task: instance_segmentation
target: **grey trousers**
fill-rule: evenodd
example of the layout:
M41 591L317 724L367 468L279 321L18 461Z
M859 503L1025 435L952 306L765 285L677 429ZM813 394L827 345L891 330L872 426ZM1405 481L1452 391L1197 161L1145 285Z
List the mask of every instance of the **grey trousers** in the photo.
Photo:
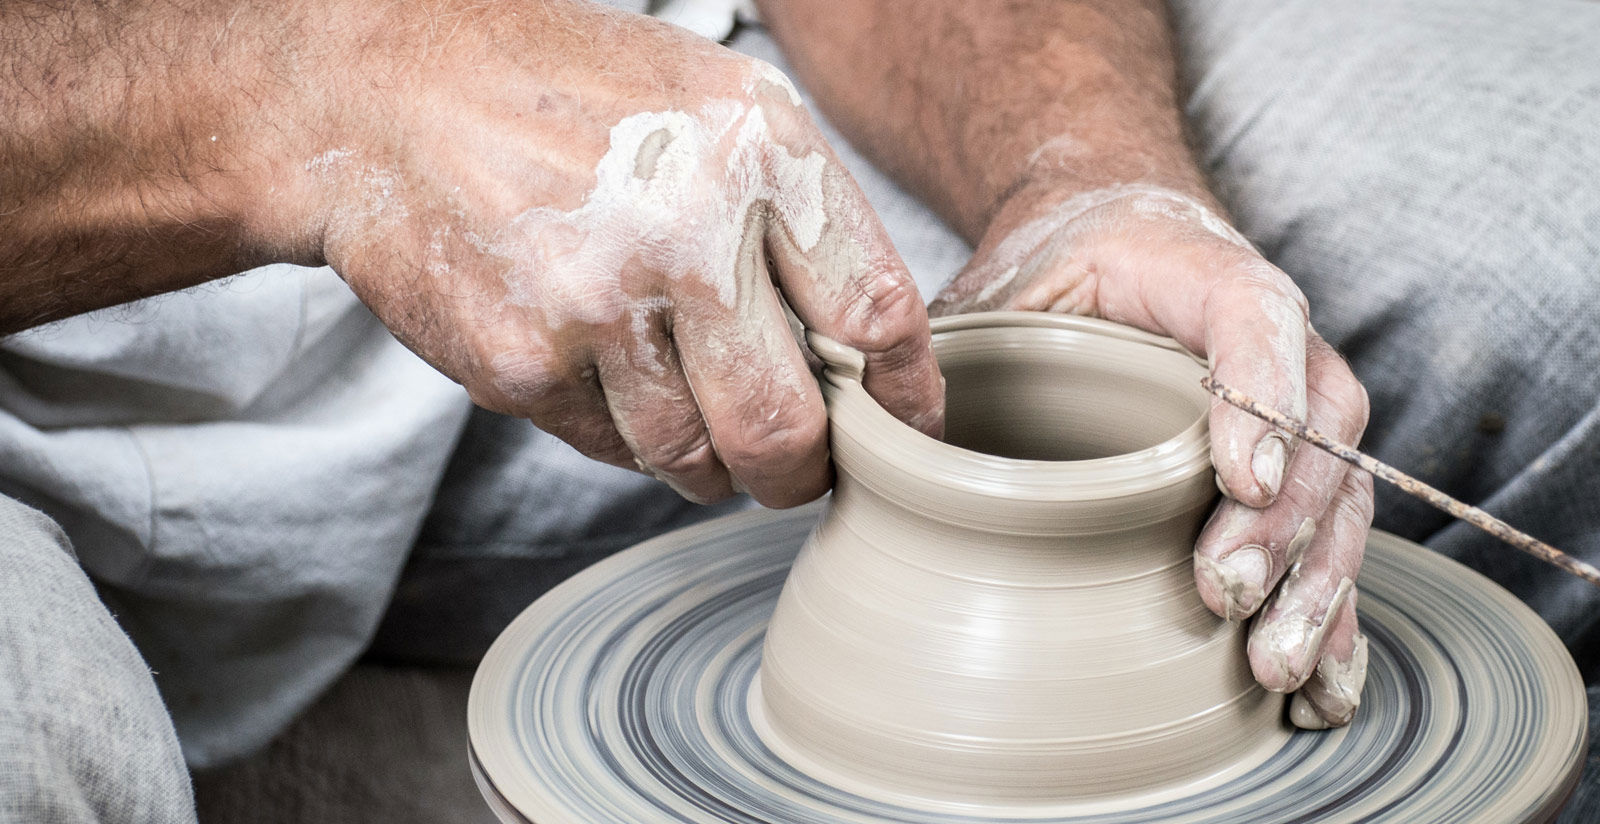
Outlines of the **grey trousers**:
M59 822L189 822L194 816L189 779L173 728L144 660L97 596L60 528L42 514L0 495L0 822L7 824L52 824Z
M1374 414L1366 448L1580 556L1600 563L1600 331L1600 188L1600 4L1585 2L1231 0L1175 3L1190 119L1200 157L1243 231L1309 293L1315 327L1346 355L1371 392ZM187 779L167 712L146 665L75 562L67 540L39 513L0 499L0 822L193 822ZM519 424L478 412L471 421L371 649L392 659L442 661L473 658L522 604L574 570L654 530L713 513L681 508L665 492L580 511L552 532L549 518L531 515L526 491L549 443ZM1379 489L1378 524L1475 566L1531 603L1563 637L1589 680L1591 710L1600 704L1600 601L1590 589L1386 489ZM908 260L938 267L959 263L960 245L846 151ZM1592 755L1588 774L1564 820L1600 819L1600 755ZM772 60L776 51L760 32L747 32L735 45ZM584 496L581 479L571 479L574 500Z

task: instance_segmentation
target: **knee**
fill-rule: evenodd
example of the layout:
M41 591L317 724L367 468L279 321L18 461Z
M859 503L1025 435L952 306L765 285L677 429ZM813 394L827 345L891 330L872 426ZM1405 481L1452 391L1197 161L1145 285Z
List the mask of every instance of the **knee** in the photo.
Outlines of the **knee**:
M1428 203L1429 192L1413 193L1414 210L1409 219L1381 226L1358 215L1327 227L1305 226L1303 240L1284 264L1309 294L1313 324L1362 371L1404 375L1412 392L1429 386L1446 393L1490 397L1519 392L1534 396L1556 389L1583 405L1591 405L1600 382L1600 325L1593 320L1600 301L1600 252L1576 226L1566 231L1542 191L1528 191L1518 203L1483 208L1476 223L1438 202ZM1348 232L1353 223L1366 229L1341 245L1328 236ZM1600 225L1600 198L1596 198L1594 225Z
M1513 20L1504 15L1460 15L1432 1L1359 4L1289 2L1263 13L1207 5L1178 15L1196 91L1189 104L1208 167L1246 234L1305 287L1330 339L1374 312L1397 318L1442 341L1493 339L1544 325L1594 325L1586 321L1600 276L1600 250L1593 242L1593 227L1600 224L1600 200L1586 184L1600 165L1600 99L1591 92L1600 81L1600 8L1531 7ZM1238 26L1184 25L1184 19L1232 14Z
M19 802L41 820L72 822L194 822L188 779L173 729L145 662L100 601L94 587L76 563L66 535L44 515L0 495L0 617L0 773L6 788L0 795L0 820L7 820L8 804Z
M49 550L75 562L76 555L68 538L56 522L42 512L0 494L0 540L19 548L26 547L31 551Z

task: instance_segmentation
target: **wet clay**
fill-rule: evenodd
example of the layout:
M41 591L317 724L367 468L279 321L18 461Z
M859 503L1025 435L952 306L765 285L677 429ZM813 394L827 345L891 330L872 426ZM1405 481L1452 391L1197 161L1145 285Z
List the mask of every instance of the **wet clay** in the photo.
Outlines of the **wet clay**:
M1187 388L1199 366L1169 342L1091 321L1023 315L1010 324L1044 331L992 329L994 317L935 321L951 393L950 445L896 427L856 384L862 360L822 341L840 487L828 507L742 513L667 534L612 556L548 592L513 621L481 662L467 706L472 768L487 801L505 824L996 824L1145 824L1535 824L1553 820L1578 778L1586 751L1584 684L1558 637L1515 597L1463 566L1383 532L1369 535L1359 589L1363 637L1349 666L1368 669L1360 711L1346 728L1285 733L1282 697L1261 692L1244 670L1241 630L1205 612L1193 590L1188 546L1212 493L1204 423ZM1294 701L1341 707L1342 673L1320 669Z
M1263 691L1249 674L1243 627L1210 614L1196 592L1191 556L1197 532L1216 495L1208 449L1203 364L1168 341L1083 317L988 312L935 320L934 346L947 382L945 443L923 436L886 414L861 387L860 357L824 338L809 341L823 361L837 479L830 507L795 562L769 627L751 709L769 747L801 770L870 797L934 809L978 804L1020 807L1123 798L1136 799L1254 764L1287 739L1283 698Z

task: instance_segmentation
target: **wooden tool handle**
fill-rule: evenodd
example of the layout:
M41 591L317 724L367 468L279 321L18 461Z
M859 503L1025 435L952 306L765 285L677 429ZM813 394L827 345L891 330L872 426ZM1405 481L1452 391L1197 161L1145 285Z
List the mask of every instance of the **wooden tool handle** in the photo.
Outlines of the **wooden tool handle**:
M1466 504L1421 481L1347 445L1341 443L1207 376L1200 381L1205 389L1222 400L1271 424L1286 433L1309 443L1388 482L1406 492L1453 516L1481 529L1508 544L1600 587L1600 569L1565 553L1513 527L1504 521L1477 507Z

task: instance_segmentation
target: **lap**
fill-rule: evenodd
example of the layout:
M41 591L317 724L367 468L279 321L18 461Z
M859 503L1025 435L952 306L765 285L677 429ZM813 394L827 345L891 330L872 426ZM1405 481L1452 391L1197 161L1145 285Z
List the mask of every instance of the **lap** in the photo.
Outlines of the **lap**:
M146 665L98 597L59 528L42 514L0 495L0 643L0 822L152 822L159 824L195 821L189 782L172 724Z
M1600 5L1583 3L1409 2L1178 4L1188 81L1194 88L1189 107L1204 163L1247 234L1307 289L1319 329L1357 361L1370 361L1399 382L1447 375L1455 395L1477 397L1498 381L1577 395L1572 409L1546 410L1553 426L1566 431L1595 399L1600 382L1593 373L1600 335L1591 306L1600 293L1599 194L1588 183L1600 169L1600 60ZM1416 340L1410 351L1391 355L1399 338ZM1407 393L1390 391L1395 408Z
M1572 401L1544 412L1545 434L1572 429L1600 392L1596 369L1600 332L1592 307L1600 292L1600 247L1592 231L1600 222L1600 193L1586 183L1600 170L1600 60L1600 5L1582 3L1410 2L1177 3L1186 75L1194 90L1188 107L1204 163L1246 234L1302 284L1312 301L1316 327L1356 362L1371 364L1371 381L1384 396L1373 431L1380 447L1391 429L1383 414L1434 413L1407 389L1417 380L1446 379L1444 403L1482 398L1494 387L1511 396L1554 391ZM1503 479L1480 478L1477 492L1486 492Z

